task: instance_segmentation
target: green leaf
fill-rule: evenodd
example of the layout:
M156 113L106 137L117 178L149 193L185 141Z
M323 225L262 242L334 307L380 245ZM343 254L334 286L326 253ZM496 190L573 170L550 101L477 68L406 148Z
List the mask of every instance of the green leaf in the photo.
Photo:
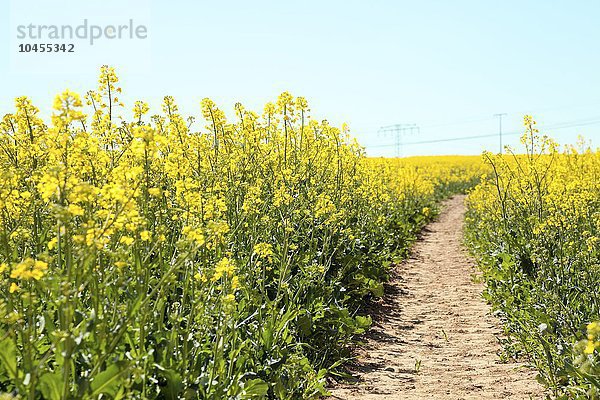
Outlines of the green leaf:
M300 331L304 336L308 336L311 332L312 320L311 316L307 314L303 314L298 317L298 327Z
M62 392L62 376L55 373L47 372L41 376L39 380L38 387L42 394L45 400L61 400Z
M355 319L357 326L355 333L359 334L364 332L365 331L371 326L372 322L372 320L370 316L356 316Z
M369 289L374 296L377 297L382 297L384 294L384 287L382 283L374 281L372 281Z
M114 398L119 390L119 386L128 372L128 368L127 363L123 361L120 361L110 366L105 370L97 375L91 382L92 397L95 397L101 394L106 394Z
M10 378L15 379L17 378L17 367L16 346L12 339L9 337L0 342L0 364L9 376Z
M242 399L261 399L265 397L268 393L269 385L261 379L253 379L243 383L244 392L242 394Z
M165 399L170 400L176 400L180 398L180 394L183 388L182 379L180 375L176 372L170 369L165 369L160 372L165 378L168 384L162 390Z

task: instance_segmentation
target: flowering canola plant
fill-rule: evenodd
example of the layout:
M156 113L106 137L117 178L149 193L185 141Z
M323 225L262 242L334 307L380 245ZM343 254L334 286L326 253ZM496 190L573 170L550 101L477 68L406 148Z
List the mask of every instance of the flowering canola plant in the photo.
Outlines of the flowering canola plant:
M568 398L598 398L600 394L600 356L598 339L600 314L600 151L594 151L582 142L577 146L568 146L562 152L556 143L539 133L532 118L527 115L524 120L526 132L522 139L524 154L517 155L511 150L503 156L486 153L483 157L493 170L469 196L467 219L467 241L480 262L487 285L485 295L504 320L509 339L504 343L508 355L525 358L538 368L541 380L548 385L556 396Z
M418 230L436 214L436 201L473 184L481 174L484 166L478 159L448 158L434 163L403 160L369 159L347 132L311 118L307 100L284 93L257 114L236 103L234 123L208 98L199 104L206 126L198 132L192 129L196 119L182 116L173 97L165 96L161 113L150 115L149 105L137 100L127 112L115 70L106 66L101 69L98 87L83 96L67 90L55 99L50 123L43 121L38 110L27 97L16 98L16 110L0 121L0 393L25 399L108 398L222 399L311 398L325 394L325 376L340 363L353 336L369 328L371 318L356 312L365 299L382 294L390 263L402 257Z

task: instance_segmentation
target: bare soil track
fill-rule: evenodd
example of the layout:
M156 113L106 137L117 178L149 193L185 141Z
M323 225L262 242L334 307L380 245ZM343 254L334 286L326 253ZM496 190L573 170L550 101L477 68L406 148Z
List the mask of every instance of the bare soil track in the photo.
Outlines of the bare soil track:
M414 246L410 258L397 267L394 277L386 289L387 294L376 307L375 325L365 337L366 344L358 350L360 356L352 369L358 381L338 383L333 386L331 399L531 399L545 398L543 388L535 380L534 372L517 363L500 363L498 355L500 348L497 338L501 333L498 320L489 314L489 308L481 296L483 285L473 281L474 262L462 246L462 236L464 213L464 196L455 196L446 202L438 220L428 225Z

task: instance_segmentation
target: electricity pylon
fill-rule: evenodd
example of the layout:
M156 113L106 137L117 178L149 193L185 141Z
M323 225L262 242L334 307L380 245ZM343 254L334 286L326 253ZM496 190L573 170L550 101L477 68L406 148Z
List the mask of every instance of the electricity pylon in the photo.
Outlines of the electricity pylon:
M396 151L396 157L402 157L402 138L407 134L413 134L416 130L416 133L420 133L420 128L415 124L394 124L392 125L384 126L379 128L378 133L381 134L390 134L394 136L395 143L394 144Z
M499 119L499 136L500 154L504 153L503 152L502 133L502 117L507 115L507 113L498 113L493 115L495 116L493 117L498 117Z

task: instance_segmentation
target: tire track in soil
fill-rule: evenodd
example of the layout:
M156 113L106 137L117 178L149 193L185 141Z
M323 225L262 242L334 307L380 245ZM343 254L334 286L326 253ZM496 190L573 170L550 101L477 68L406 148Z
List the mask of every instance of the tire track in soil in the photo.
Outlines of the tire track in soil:
M427 226L411 251L411 256L396 269L394 277L386 288L386 296L378 303L374 325L365 338L366 343L358 351L358 361L351 369L358 382L344 382L333 384L331 399L366 399L371 400L394 399L540 399L545 397L543 387L536 381L534 372L517 363L500 363L498 355L500 348L497 337L502 335L498 320L489 314L489 307L481 296L483 284L473 282L475 262L461 245L465 210L464 202L465 196L460 195L447 200L438 219ZM416 368L420 361L418 374Z

